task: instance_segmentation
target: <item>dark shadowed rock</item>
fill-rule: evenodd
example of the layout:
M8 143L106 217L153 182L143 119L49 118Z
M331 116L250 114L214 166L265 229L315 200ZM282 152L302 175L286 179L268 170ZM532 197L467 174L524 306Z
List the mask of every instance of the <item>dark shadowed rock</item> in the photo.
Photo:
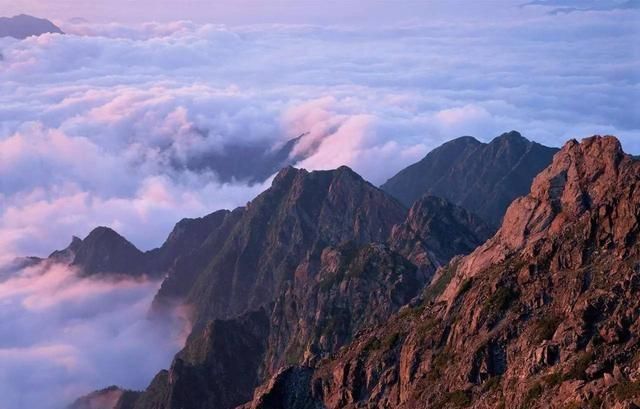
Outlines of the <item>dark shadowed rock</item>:
M90 276L98 274L109 274L134 276L144 274L144 254L128 241L112 229L105 227L97 227L84 240L74 238L70 246L61 252L55 252L50 256L57 261L73 257L70 264L78 268L83 276Z
M347 241L362 243L387 240L393 226L404 219L406 211L399 203L346 167L331 171L310 172L289 167L279 172L271 187L243 208L233 212L236 218L223 237L215 237L204 244L206 264L184 294L200 318L229 317L259 308L272 301L285 281L291 280L298 265L303 258L310 257L317 260L325 247Z
M508 206L514 199L527 193L533 179L542 169L548 165L557 149L544 146L526 139L513 130L496 138L488 144L482 143L471 137L462 137L446 143L428 154L425 158L403 170L382 185L382 189L390 193L409 206L425 194L441 197L478 215L490 225L496 227L500 225L503 216Z
M0 17L0 37L12 37L22 39L32 36L38 36L47 33L54 33L63 34L62 30L48 20L34 17L22 14L14 17Z
M162 371L154 379L148 388L135 403L135 409L192 408L232 408L250 399L254 388L259 383L258 370L266 345L265 341L268 333L268 317L263 309L232 320L215 320L190 335L187 345L175 358L169 371Z

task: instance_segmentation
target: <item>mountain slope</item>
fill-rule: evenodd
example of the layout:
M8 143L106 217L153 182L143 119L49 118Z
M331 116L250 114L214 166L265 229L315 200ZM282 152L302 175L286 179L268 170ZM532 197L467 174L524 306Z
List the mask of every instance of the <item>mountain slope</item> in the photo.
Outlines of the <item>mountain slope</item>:
M64 34L61 29L48 20L34 17L22 14L14 17L0 17L0 37L13 37L19 39L23 39L32 36L38 36L47 33L53 33Z
M263 386L244 408L278 409L374 407L378 408L455 407L494 408L634 408L640 397L640 323L639 276L640 249L637 243L640 231L640 163L622 152L619 142L614 137L591 137L580 143L570 140L554 158L554 162L535 179L530 194L511 204L499 233L467 257L457 258L440 271L422 297L422 302L405 308L389 322L360 334L351 345L314 369L295 368L280 373Z
M216 246L205 244L209 258L207 265L197 275L186 295L187 302L195 307L195 312L201 320L230 317L259 308L272 301L283 282L293 279L293 274L300 260L307 256L318 260L323 247L351 240L361 243L384 240L389 236L392 226L403 220L407 211L392 198L368 183L348 168L343 167L333 171L309 172L292 168L286 168L277 174L271 187L243 208L236 211L238 219L221 241L216 241Z
M386 182L381 188L396 197L408 207L421 196L427 194L444 198L477 214L492 226L498 227L507 208L514 199L527 193L533 179L542 169L548 165L557 149L544 146L526 139L513 130L496 138L488 144L482 143L471 137L462 137L446 143L428 154L425 158L401 171Z
M256 247L259 255L266 261L275 254L284 254L291 264L280 270L288 274L261 309L225 319L216 319L196 326L183 351L176 356L170 370L159 373L135 405L136 409L204 408L209 407L230 408L250 399L256 386L290 364L315 365L351 341L358 332L382 323L419 294L439 264L444 263L459 250L469 251L482 242L487 227L464 210L436 198L423 198L402 221L406 210L347 168L314 173L288 168L279 173L272 187L249 204L248 208L235 211L237 216L230 231L225 233L216 250L208 243L197 252L214 256L207 269L215 265L217 259L233 248L232 256L238 254L237 247L248 236L257 237L247 242L267 247ZM289 237L298 238L296 244L309 246L303 251L281 246L291 243ZM242 376L234 376L237 366L243 367ZM220 300L209 298L203 301L216 305ZM409 261L404 255L411 256L420 255ZM269 242L270 237L277 237L277 242ZM200 277L193 286L199 286Z

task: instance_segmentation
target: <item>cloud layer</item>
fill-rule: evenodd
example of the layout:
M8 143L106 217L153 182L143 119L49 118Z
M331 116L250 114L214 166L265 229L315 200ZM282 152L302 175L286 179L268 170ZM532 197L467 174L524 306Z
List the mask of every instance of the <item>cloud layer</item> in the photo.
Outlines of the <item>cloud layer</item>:
M174 353L182 346L188 325L178 314L162 322L151 321L146 319L149 304L160 283L144 281L111 281L77 278L74 271L65 266L55 264L28 268L0 283L0 381L1 408L6 409L39 408L46 409L60 409L85 393L113 384L140 389L145 387L153 375L170 361Z
M447 139L469 133L486 140L506 130L517 129L529 137L551 145L595 133L612 133L621 136L628 150L640 152L638 108L638 11L622 10L551 15L530 5L527 13L505 21L464 21L371 28L299 26L260 26L230 27L179 22L132 25L79 23L62 25L68 36L47 35L22 41L0 39L3 58L0 74L0 242L13 253L40 253L65 245L71 234L85 234L95 224L111 225L145 249L159 244L175 220L245 203L264 186L247 187L242 182L220 185L215 174L191 172L187 164L210 151L224 151L225 144L258 141L277 145L304 132L310 133L296 150L316 152L299 165L318 169L348 164L377 184Z

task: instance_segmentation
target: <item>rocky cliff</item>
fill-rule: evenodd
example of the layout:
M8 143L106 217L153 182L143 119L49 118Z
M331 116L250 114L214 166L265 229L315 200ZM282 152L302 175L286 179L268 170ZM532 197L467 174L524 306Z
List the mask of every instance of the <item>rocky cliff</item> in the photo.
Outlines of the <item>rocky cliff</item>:
M363 243L387 240L393 226L404 219L406 211L403 206L346 167L331 171L309 172L288 167L277 174L271 187L246 206L233 212L233 222L222 237L217 235L203 245L202 270L197 271L190 286L173 294L185 297L186 302L194 306L197 317L201 321L213 318L230 318L266 305L274 299L283 283L292 279L297 266L304 257L317 261L325 247L347 241ZM173 279L171 274L168 279L178 283L183 281L179 278Z
M243 408L432 408L637 408L640 391L639 317L640 303L636 295L640 283L638 238L640 211L640 163L624 153L615 137L593 137L581 142L569 141L533 183L529 194L511 204L499 233L469 256L455 259L439 271L432 283L417 301L406 307L386 323L362 332L351 344L327 360L311 366L296 366L277 374L256 391L254 399Z

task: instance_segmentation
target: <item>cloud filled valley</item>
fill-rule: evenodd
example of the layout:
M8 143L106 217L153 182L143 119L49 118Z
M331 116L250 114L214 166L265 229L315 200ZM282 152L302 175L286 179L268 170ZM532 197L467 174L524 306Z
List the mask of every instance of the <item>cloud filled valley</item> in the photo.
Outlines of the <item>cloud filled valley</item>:
M514 128L530 139L552 146L596 133L618 135L628 153L640 154L640 50L637 44L637 11L610 10L552 13L529 6L509 20L473 21L453 18L447 22L368 27L297 25L228 26L184 21L139 24L59 22L66 35L48 34L23 40L0 38L0 249L0 394L11 409L33 407L57 409L82 394L112 384L141 390L182 345L187 322L178 314L163 324L147 320L148 309L160 283L144 279L116 281L77 277L72 267L55 264L28 267L12 274L2 274L2 267L18 256L44 256L67 245L72 235L84 237L97 225L112 227L144 251L161 245L177 221L243 205L270 185L274 163L288 163L311 170L349 166L377 186L439 145L457 136L472 135L484 142ZM248 163L220 163L233 152L259 152L271 155L256 178L243 177L243 167L258 166L255 160L238 155ZM43 398L54 396L47 407L41 405ZM228 175L219 173L221 165L229 168Z
M143 280L108 280L77 277L74 269L62 264L47 264L27 268L0 283L0 394L2 398L1 408L61 408L91 390L107 386L105 382L127 385L133 388L143 389L151 377L166 364L182 345L188 329L188 322L178 311L166 320L148 320L147 315L150 303L160 283Z

